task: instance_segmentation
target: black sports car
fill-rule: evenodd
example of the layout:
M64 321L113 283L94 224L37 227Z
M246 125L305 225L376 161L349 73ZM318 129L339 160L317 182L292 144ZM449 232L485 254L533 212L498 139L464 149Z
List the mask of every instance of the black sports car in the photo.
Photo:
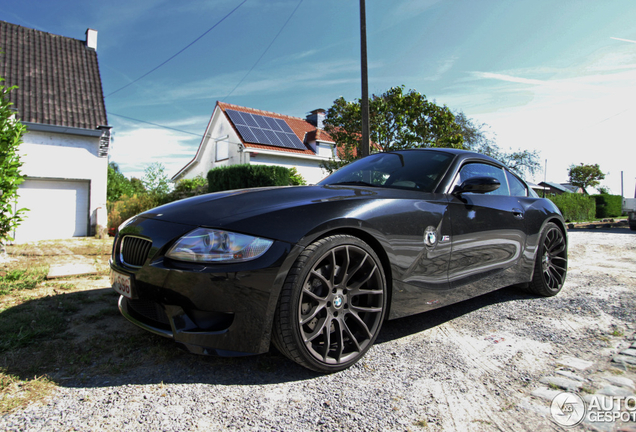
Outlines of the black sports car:
M537 295L550 296L559 293L565 280L567 265L567 238L564 220L553 202L538 197L527 184L494 159L471 152L447 149L419 149L375 154L345 166L316 185L235 190L198 196L158 207L128 220L118 229L111 260L111 282L120 295L119 308L126 319L151 332L173 339L192 353L232 355L258 354L268 351L271 341L284 355L306 367L323 373L345 369L360 359L375 341L383 321L434 309L510 285L521 284Z

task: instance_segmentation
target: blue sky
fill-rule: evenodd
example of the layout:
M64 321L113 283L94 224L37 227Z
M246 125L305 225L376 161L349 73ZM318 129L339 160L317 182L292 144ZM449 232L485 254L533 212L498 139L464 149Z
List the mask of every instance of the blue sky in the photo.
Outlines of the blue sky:
M621 171L624 171L625 196L633 196L636 173L634 122L636 115L636 4L631 0L531 0L500 1L480 0L413 0L393 1L367 0L369 92L380 94L392 86L403 85L487 125L501 148L539 150L543 165L547 158L547 180L566 181L569 164L598 163L609 174L603 182L615 193L621 192ZM82 40L87 27L98 30L98 55L109 120L115 131L111 157L128 176L141 176L148 163L162 162L171 176L194 156L217 100L301 117L314 108L328 108L339 95L350 101L360 96L359 33L359 1L331 0L235 0L191 1L143 0L129 1L59 0L52 2L20 0L0 4L0 20ZM142 76L187 46L221 20L220 24L164 66L118 92L110 94ZM116 114L174 128L181 131L158 128L121 117ZM543 181L544 172L529 180Z

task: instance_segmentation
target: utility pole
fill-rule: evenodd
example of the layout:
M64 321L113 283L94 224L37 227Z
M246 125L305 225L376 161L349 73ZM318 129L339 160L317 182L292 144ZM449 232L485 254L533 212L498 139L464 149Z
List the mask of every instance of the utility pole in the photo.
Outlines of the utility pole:
M370 155L370 143L369 120L369 107L368 84L367 53L366 34L366 13L365 0L360 0L360 21L361 43L361 83L362 89L361 104L362 126L360 150L360 156L364 157Z

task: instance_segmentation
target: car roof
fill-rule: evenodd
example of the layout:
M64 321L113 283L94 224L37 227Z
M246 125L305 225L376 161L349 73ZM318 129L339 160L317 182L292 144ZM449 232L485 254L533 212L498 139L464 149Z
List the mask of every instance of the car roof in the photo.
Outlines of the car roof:
M501 166L507 166L502 162L497 160L489 156L475 152L467 150L452 148L416 148L412 149L397 150L386 152L389 153L401 152L414 151L422 151L443 152L453 154L457 156L460 160L471 159L478 159L495 163Z

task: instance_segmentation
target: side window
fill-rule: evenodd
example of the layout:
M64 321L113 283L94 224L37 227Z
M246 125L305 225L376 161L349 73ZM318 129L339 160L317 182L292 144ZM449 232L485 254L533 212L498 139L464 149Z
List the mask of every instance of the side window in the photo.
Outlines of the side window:
M215 159L216 161L220 161L225 160L229 158L229 148L228 141L217 141L216 144L216 152Z
M524 183L512 174L506 170L506 173L510 189L510 195L515 196L528 196L528 191Z
M470 178L477 177L494 177L500 182L501 186L494 191L487 193L489 195L504 195L508 196L509 194L508 184L504 170L496 166L480 163L469 163L460 168L459 177L458 185Z

